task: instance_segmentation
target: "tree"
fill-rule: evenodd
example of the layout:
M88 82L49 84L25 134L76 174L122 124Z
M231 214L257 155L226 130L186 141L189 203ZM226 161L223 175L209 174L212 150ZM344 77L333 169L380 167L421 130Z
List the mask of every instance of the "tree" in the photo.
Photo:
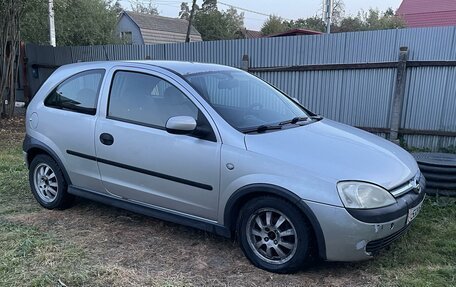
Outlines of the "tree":
M232 7L231 7L222 14L222 21L224 24L226 31L230 38L236 38L238 34L236 34L239 30L243 28L244 24L243 20L244 18L244 14L242 13L238 14L236 9Z
M265 22L262 27L261 31L263 35L270 35L280 33L285 31L289 28L288 27L287 23L280 17L279 16L271 15Z
M153 3L152 0L148 0L150 1L146 4L143 4L143 2L138 0L131 0L131 10L134 12L140 13L153 15L157 15L159 14L157 8Z
M23 9L23 16L21 20L20 25L21 39L25 41L30 43L41 44L49 44L49 35L48 10L48 1L31 0L29 1L25 1Z
M182 2L180 8L181 6L181 11L179 13L179 18L182 19L189 20L190 16L190 8L187 2ZM197 7L196 9L198 9Z
M368 13L372 13L376 12L379 16L376 20L379 22L374 25L374 29L394 29L407 27L405 22L400 16L396 16L392 8L388 8L384 13L377 11L379 10L374 10L370 9ZM373 30L372 27L371 30ZM374 20L376 19L371 19Z
M363 21L360 17L349 17L342 19L342 20L338 26L332 28L334 29L331 29L335 32L349 32L367 30L366 24Z
M395 12L394 11L391 7L387 9L384 13L384 17L393 17L395 16Z
M287 25L288 29L294 29L298 28L302 29L306 29L323 32L325 31L326 24L325 23L322 19L321 17L314 16L304 19L299 19L295 21L285 22L286 26Z
M204 11L207 12L211 12L218 11L217 2L217 0L204 0L201 8L203 12Z
M343 1L344 0L335 0L333 5L332 18L332 22L334 25L338 25L344 18L345 14L345 5Z
M359 12L356 17L348 17L343 19L338 26L334 28L335 32L343 32L358 31L371 30L394 29L401 28L405 27L405 23L401 17L395 15L393 10L390 8L383 12L382 12L377 9L371 9L367 12L363 11Z
M118 42L114 32L117 19L118 8L109 1L105 0L54 0L56 39L58 46L73 45L96 45L114 43ZM48 1L36 0L28 0L24 2L24 10L20 25L21 37L24 41L39 44L49 44L49 34L48 13Z
M231 8L226 11L219 11L217 7L217 0L205 0L200 9L195 10L194 22L193 22L196 29L201 33L203 40L207 41L214 40L232 39L237 38L237 31L243 28L244 24L243 21L244 17L243 13L238 14L237 9Z
M114 4L112 6L111 10L115 12L118 17L123 11L123 9L119 1L120 0L116 0Z
M294 21L293 20L289 22L285 21L285 23L289 29L296 29L296 28L313 30L315 31L326 32L326 24L325 20L320 16L313 16L308 18L300 18ZM345 12L345 5L343 0L334 0L331 23L332 22L331 28L336 27L344 20Z
M331 26L331 30L333 33L371 30L392 29L401 28L405 27L405 23L402 18L396 16L393 9L389 8L386 11L382 12L377 9L371 9L366 12L364 11L360 11L357 16L344 17L344 5L342 0L336 1L333 12L333 21ZM270 16L265 22L261 31L265 35L269 35L282 32L286 30L300 28L323 32L326 30L326 23L321 17L315 16L303 19L301 18L296 20L286 21L277 16Z
M0 2L0 102L0 115L3 117L10 117L14 114L15 100L15 83L17 82L18 64L15 60L19 53L19 43L20 39L19 35L19 22L23 10L22 1L12 0L4 0Z
M195 12L196 6L197 8L196 1L197 0L192 0L192 6L189 17L188 18L188 23L186 35L186 39L185 42L190 42L190 37L192 25L193 20Z

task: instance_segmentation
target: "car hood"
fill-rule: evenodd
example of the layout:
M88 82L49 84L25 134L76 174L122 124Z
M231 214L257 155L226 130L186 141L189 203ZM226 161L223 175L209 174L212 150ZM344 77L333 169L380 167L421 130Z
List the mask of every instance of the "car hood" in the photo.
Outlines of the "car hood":
M265 133L245 136L245 142L247 150L283 161L302 169L310 171L323 179L337 182L343 180L356 180L370 182L381 186L389 190L394 188L412 178L418 171L417 163L409 153L400 147L382 138L356 128L326 119L303 126Z

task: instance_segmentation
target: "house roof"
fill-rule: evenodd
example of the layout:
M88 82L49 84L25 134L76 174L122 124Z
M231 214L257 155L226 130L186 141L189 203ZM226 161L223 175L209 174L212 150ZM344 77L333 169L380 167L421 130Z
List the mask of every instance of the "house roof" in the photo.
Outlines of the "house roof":
M456 25L456 0L403 0L397 12L397 14L403 17L408 27L420 27L443 26L449 26Z
M140 29L154 30L185 34L187 33L188 21L184 19L174 18L140 13L129 11L124 11L123 13L133 20ZM191 29L191 35L201 36L199 32L192 26Z
M401 4L398 10L398 14L408 14L429 13L434 12L451 11L456 10L456 1L452 0L431 0L433 1L425 0L404 0Z
M288 30L284 32L279 33L270 35L267 37L279 37L288 36L307 35L318 35L323 33L317 31L305 29L303 29L297 28L299 29L294 29Z
M240 30L240 32L244 38L248 39L253 38L259 38L263 37L263 33L262 35L261 31L249 30L245 28L244 28Z

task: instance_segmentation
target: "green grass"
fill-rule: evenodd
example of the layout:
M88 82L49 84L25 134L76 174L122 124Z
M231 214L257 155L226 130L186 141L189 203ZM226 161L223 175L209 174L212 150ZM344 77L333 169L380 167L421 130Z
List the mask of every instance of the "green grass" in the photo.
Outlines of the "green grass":
M64 283L70 286L79 286L89 284L94 276L94 271L87 269L89 265L83 251L77 247L58 240L52 236L39 231L32 227L0 220L0 286L56 286L60 280Z
M29 191L27 171L22 158L22 151L19 144L11 146L0 145L0 216L13 213L22 213L35 211L39 210L38 206L33 199Z
M375 260L371 262L370 271L382 274L385 280L384 286L456 286L456 201L452 198L433 198L429 197L424 203L422 211L407 234L398 242L392 245L391 249L383 254Z
M29 190L27 175L27 170L23 162L20 143L13 144L1 142L0 147L0 286L59 286L59 280L68 286L100 286L99 277L103 272L99 270L88 260L84 250L63 240L56 235L41 231L34 227L14 222L13 217L42 210L35 201Z

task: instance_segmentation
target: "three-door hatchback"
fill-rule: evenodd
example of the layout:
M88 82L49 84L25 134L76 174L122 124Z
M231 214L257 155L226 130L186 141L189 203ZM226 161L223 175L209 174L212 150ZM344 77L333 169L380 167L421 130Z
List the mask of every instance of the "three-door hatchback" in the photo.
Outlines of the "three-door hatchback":
M361 130L317 116L280 91L246 72L225 66L182 62L151 61L127 62L95 62L66 65L56 70L36 93L27 110L27 131L23 146L32 191L37 201L44 207L50 209L67 207L73 196L80 196L162 219L188 225L229 237L236 237L248 259L256 266L274 272L293 272L306 265L316 256L328 261L354 261L370 258L405 232L419 211L424 198L425 180L412 156L395 144Z

